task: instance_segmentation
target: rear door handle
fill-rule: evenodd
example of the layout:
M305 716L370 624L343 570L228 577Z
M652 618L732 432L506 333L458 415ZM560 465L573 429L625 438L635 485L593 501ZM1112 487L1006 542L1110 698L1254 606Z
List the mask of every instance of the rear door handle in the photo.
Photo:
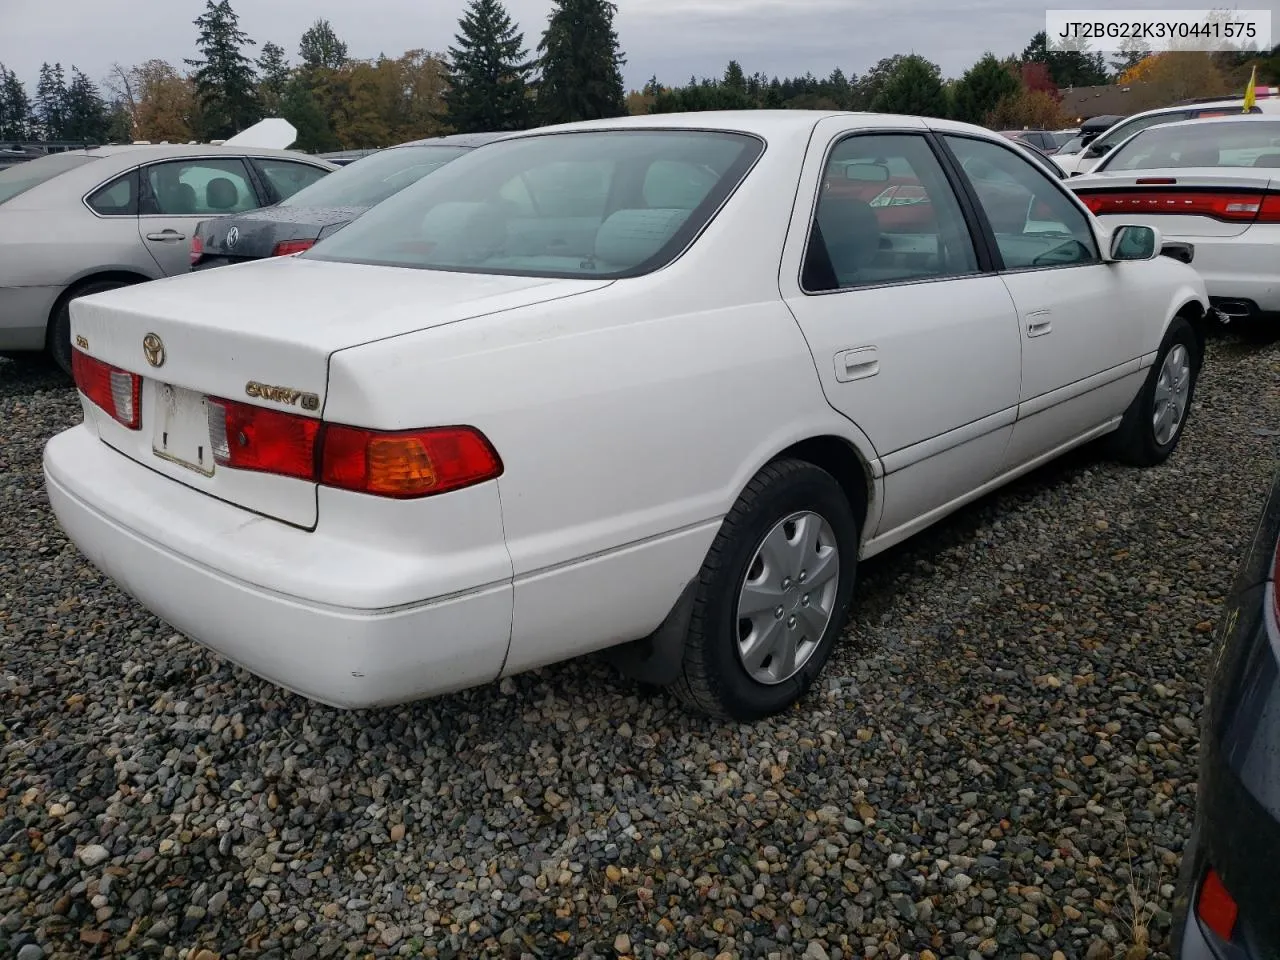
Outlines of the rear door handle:
M878 352L876 347L862 347L840 352L835 357L835 375L838 382L849 382L874 376L879 372Z
M1052 325L1050 317L1050 311L1044 310L1031 313L1026 316L1027 334L1028 338L1042 336L1048 334L1052 331Z
M167 229L157 233L149 233L145 235L148 240L162 242L174 242L184 240L186 236L172 229Z

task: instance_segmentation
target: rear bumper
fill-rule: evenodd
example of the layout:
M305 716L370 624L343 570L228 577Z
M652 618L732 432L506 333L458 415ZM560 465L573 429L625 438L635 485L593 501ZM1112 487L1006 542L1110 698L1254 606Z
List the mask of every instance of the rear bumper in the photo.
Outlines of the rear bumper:
M11 287L0 286L0 351L42 351L46 344L46 330L53 307L64 288L58 286Z
M1194 244L1195 254L1192 266L1204 280L1209 296L1214 300L1225 299L1252 301L1262 313L1280 312L1280 228L1266 227L1260 228L1273 236L1265 239L1257 227L1252 227L1239 237L1229 238L1178 236L1171 235L1165 239L1185 240Z
M412 585L402 545L393 542L381 549L323 533L302 531L186 489L108 448L84 425L57 435L46 447L44 461L47 493L58 521L84 554L123 589L168 624L258 675L315 700L345 708L388 705L490 682L501 672L511 637L513 597L510 575L482 586L457 589L457 570L441 563L438 577L420 571ZM388 581L404 581L400 587L424 599L386 606ZM494 566L493 557L479 563L474 555L456 558L474 577L482 567ZM210 550L198 556L190 538L202 532Z

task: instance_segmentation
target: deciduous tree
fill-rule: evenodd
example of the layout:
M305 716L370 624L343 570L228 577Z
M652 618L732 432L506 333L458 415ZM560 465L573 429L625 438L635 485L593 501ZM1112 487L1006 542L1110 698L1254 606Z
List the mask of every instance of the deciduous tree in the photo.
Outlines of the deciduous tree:
M314 69L319 68L334 70L341 68L348 63L348 49L346 44L339 38L328 19L319 19L302 35L299 46L299 55L305 67Z

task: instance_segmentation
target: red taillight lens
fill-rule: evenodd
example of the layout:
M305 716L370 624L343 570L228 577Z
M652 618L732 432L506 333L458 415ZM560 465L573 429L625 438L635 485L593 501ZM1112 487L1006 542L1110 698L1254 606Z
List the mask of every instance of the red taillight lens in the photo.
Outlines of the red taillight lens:
M1201 216L1226 222L1253 223L1265 212L1271 217L1280 216L1280 197L1255 193L1232 192L1148 190L1134 191L1080 192L1080 198L1095 215L1137 214L1144 215L1156 214Z
M461 488L496 478L502 471L501 459L483 435L468 426L388 433L330 424L325 429L321 462L321 483L339 488L389 497L406 498L427 496Z
M212 450L216 463L222 466L312 480L316 474L316 447L320 424L318 420L231 401L209 398L209 425Z
M72 372L77 388L94 403L123 425L132 430L140 429L140 413L141 377L95 359L74 348L72 354Z
M197 234L192 237L190 248L190 261L193 265L202 258L203 252L203 239Z
M297 478L352 491L393 498L416 498L447 492L496 478L504 470L499 456L484 435L471 427L450 427L411 431L385 432L323 423L316 419L227 400L209 398L209 427L213 454L217 465Z
M273 249L272 256L286 256L300 253L309 249L317 242L313 239L296 240L284 241L277 243Z
M1225 887L1216 871L1211 868L1207 873L1201 886L1197 900L1196 911L1200 919L1224 942L1230 942L1238 914L1238 906Z

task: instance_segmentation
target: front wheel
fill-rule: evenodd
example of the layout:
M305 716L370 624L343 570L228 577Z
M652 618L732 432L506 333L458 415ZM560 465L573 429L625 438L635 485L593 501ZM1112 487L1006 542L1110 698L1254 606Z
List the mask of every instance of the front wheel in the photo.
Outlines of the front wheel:
M1115 459L1134 466L1154 466L1164 462L1177 447L1189 416L1201 362L1200 343L1189 321L1179 315L1171 324L1144 385L1127 410L1120 426L1109 440L1110 452Z
M787 460L768 465L753 479L726 518L708 554L699 579L679 677L673 688L683 701L711 715L744 722L779 713L802 698L826 662L844 626L853 589L859 541L858 521L841 487L829 473L805 461Z

